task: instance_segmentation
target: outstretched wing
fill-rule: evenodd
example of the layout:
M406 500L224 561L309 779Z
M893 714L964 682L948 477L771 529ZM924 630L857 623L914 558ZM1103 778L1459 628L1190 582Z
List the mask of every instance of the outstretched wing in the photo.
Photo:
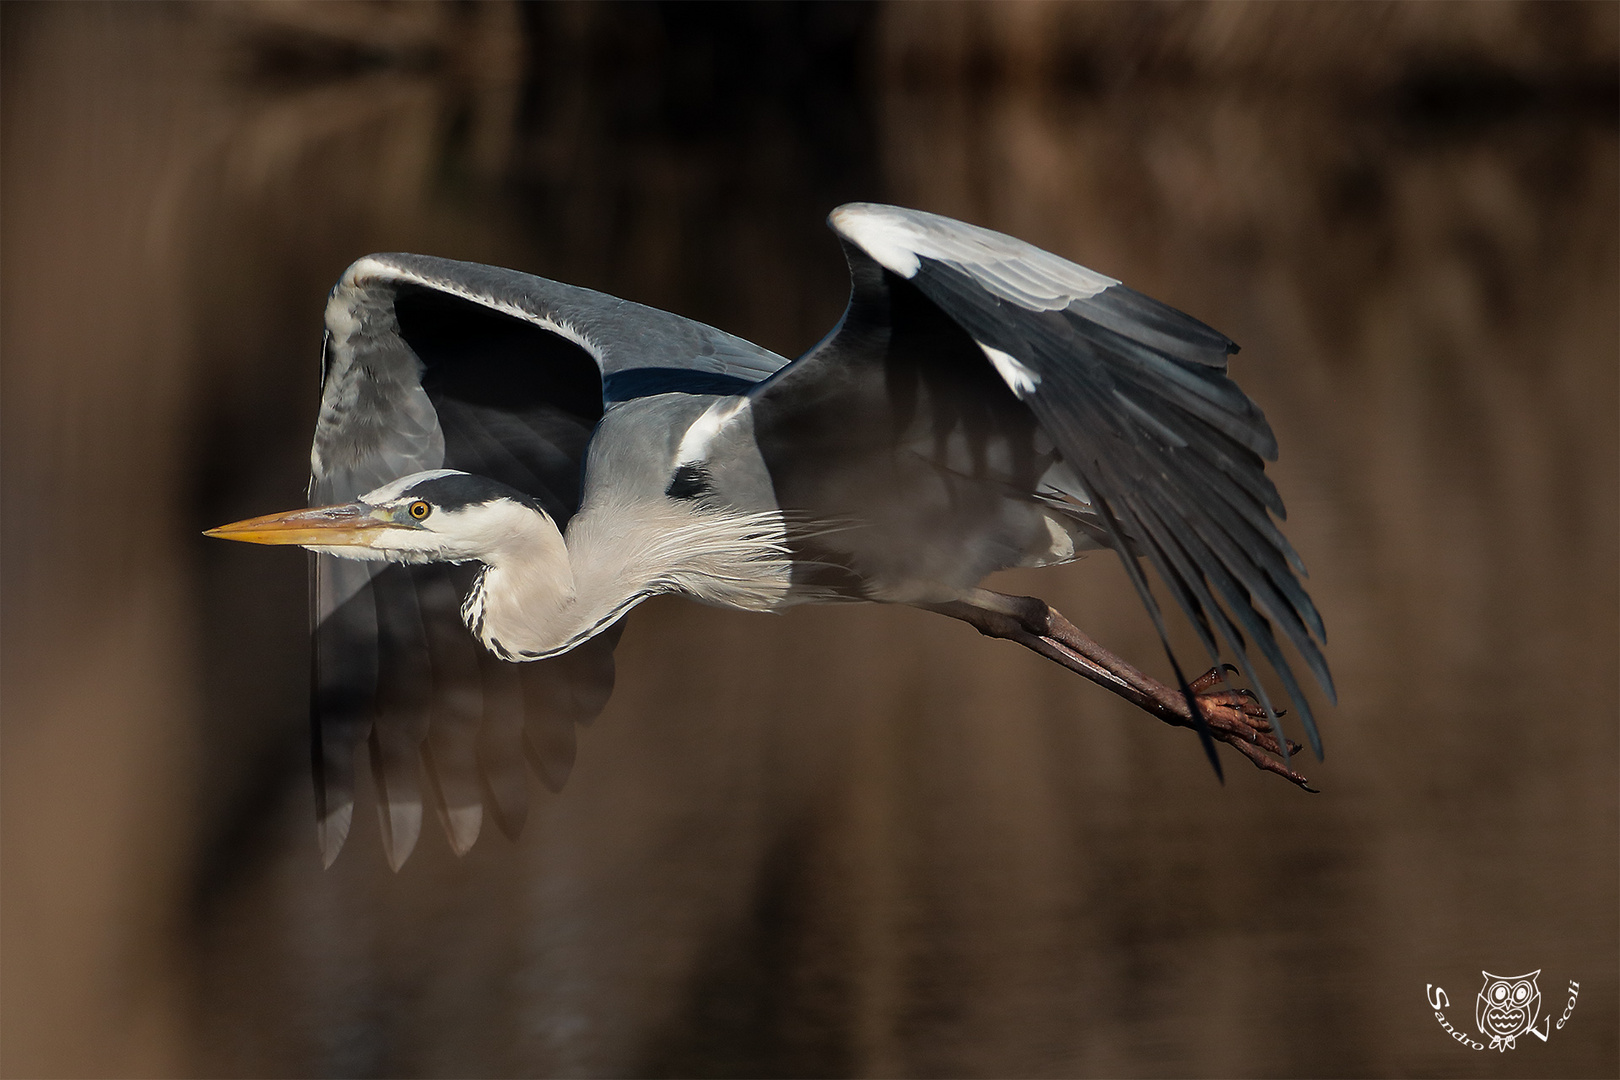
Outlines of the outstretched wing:
M316 505L351 501L386 482L417 471L447 467L489 477L535 497L562 528L578 508L584 452L605 407L650 393L739 393L786 363L785 359L705 325L592 291L496 267L411 255L373 255L353 263L336 286L327 305L322 404L311 455L310 500ZM387 856L396 868L408 857L420 833L424 779L455 851L464 852L478 836L486 806L509 836L521 829L527 806L525 759L554 791L565 781L575 756L574 725L594 718L612 690L615 629L555 659L513 665L487 654L462 624L458 612L475 567L386 565L315 554L311 572L313 748L320 844L328 865L343 845L352 820L357 748L368 742Z
M1263 465L1277 456L1276 441L1260 410L1225 373L1236 344L1204 324L1109 278L1005 235L920 211L854 203L835 210L829 220L842 241L854 281L849 306L833 335L753 392L755 429L783 507L812 518L857 520L865 527L825 531L805 540L806 564L843 572L902 599L923 594L929 580L954 589L973 584L991 570L1028 563L1038 510L1116 549L1170 653L1163 615L1135 556L1146 556L1216 661L1223 644L1273 712L1249 661L1249 641L1268 660L1293 700L1317 755L1322 753L1311 710L1279 643L1279 628L1332 700L1334 685L1317 642L1326 642L1321 619L1301 584L1304 566L1270 515L1284 518L1284 506Z

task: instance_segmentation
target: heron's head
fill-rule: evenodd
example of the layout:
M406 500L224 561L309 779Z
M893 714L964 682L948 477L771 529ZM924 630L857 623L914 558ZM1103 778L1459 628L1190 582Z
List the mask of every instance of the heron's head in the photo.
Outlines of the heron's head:
M206 531L206 535L260 544L295 545L347 558L420 563L479 561L497 563L503 553L530 543L538 531L560 538L554 522L533 498L487 478L448 469L411 474L379 487L353 503L296 510L236 522Z

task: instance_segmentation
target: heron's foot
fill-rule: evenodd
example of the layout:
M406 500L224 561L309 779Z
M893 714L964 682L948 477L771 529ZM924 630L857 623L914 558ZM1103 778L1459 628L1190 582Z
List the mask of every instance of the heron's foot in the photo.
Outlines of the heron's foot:
M1214 739L1234 747L1257 767L1281 776L1305 790L1315 792L1306 778L1289 767L1265 709L1255 694L1247 688L1233 688L1225 683L1227 673L1237 674L1237 669L1228 663L1210 669L1189 683L1193 697ZM1287 756L1298 753L1304 748L1291 740L1285 740ZM1185 726L1192 726L1191 716L1183 716ZM1278 717L1287 710L1277 710Z
M1101 646L1044 602L1035 601L1041 605L1040 644L1025 644L1107 687L1173 726L1197 728L1183 692L1149 677ZM1286 759L1303 748L1287 739L1285 752L1258 697L1248 688L1234 688L1226 680L1227 672L1236 673L1238 669L1228 664L1212 668L1188 683L1212 739L1232 746L1258 768L1282 777L1304 790L1316 792L1307 779L1290 767Z
M960 601L926 605L932 610L965 621L987 636L1014 641L1115 693L1169 725L1195 729L1199 728L1182 691L1148 676L1090 638L1044 601L977 590L972 602ZM1237 670L1226 664L1206 672L1188 684L1211 738L1234 747L1260 769L1279 775L1307 791L1317 790L1282 759L1302 749L1294 742L1279 743L1262 704L1248 688L1233 688L1225 682L1226 672Z

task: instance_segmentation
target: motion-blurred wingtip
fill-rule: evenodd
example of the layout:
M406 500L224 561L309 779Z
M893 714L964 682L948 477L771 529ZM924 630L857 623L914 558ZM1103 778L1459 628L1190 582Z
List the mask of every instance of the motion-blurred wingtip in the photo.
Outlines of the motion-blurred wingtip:
M420 835L422 808L419 802L388 802L379 806L382 828L382 837L386 856L392 870L398 873L413 852Z
M531 767L547 790L554 794L560 793L566 785L574 764L577 748L572 721L564 717L560 722L554 723L548 732L525 731L523 742L525 754ZM542 735L542 742L537 744L536 734Z
M482 805L473 805L450 808L443 812L443 825L452 850L457 857L463 856L474 846L481 830L482 818Z
M353 806L352 802L333 810L317 821L317 841L322 860L323 869L328 869L335 861L345 844L352 820Z

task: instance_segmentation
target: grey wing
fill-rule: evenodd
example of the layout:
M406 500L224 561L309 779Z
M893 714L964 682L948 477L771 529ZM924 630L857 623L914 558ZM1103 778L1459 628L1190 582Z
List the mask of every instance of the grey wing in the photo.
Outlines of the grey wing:
M326 306L322 404L311 455L311 503L347 502L403 474L447 467L490 477L536 497L562 528L578 509L584 453L605 407L648 393L730 393L751 386L787 360L701 324L609 296L505 269L415 255L373 255L349 267ZM574 759L574 725L596 716L611 693L616 628L551 661L511 664L488 655L458 616L474 567L388 565L315 555L311 573L313 750L320 843L328 864L340 850L352 822L356 751L368 744L385 846L396 868L408 857L420 833L425 787L455 850L463 852L476 840L486 807L514 837L527 816L526 760L552 790L562 787Z
M1115 548L1170 651L1163 615L1134 556L1145 556L1195 627L1213 661L1223 643L1271 710L1248 658L1248 640L1266 657L1297 707L1313 747L1321 753L1311 710L1278 642L1278 626L1332 700L1333 682L1317 642L1326 640L1320 616L1300 583L1304 567L1270 515L1284 516L1283 503L1263 468L1278 449L1261 411L1226 375L1227 358L1237 347L1219 332L1110 278L1005 235L920 211L854 203L834 211L829 221L844 243L853 281L850 304L835 334L753 392L755 428L784 509L807 517L857 519L863 527L804 534L805 562L891 582L903 566L953 587L1027 558L1034 507Z

